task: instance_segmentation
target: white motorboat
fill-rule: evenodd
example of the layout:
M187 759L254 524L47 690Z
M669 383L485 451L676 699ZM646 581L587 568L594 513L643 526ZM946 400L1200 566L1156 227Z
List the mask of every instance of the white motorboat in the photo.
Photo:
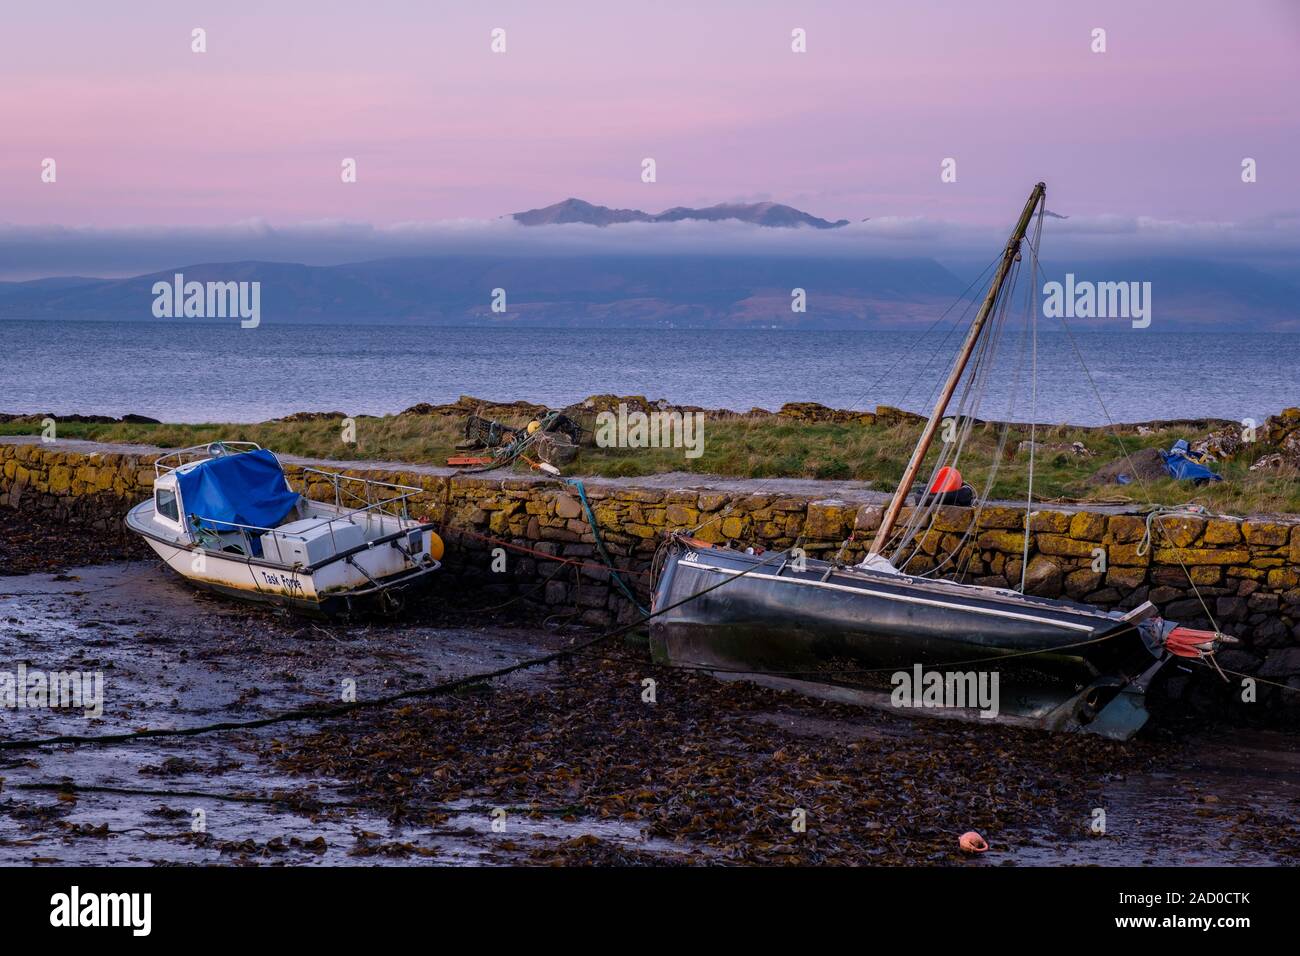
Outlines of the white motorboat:
M322 614L346 613L370 603L390 611L401 607L401 592L439 568L444 546L431 525L410 517L409 504L420 488L363 479L313 468L304 468L302 492L293 489L276 454L253 443L224 441L173 452L156 460L152 497L131 509L126 518L127 528L142 536L171 568L193 584L228 596ZM321 479L333 492L333 500L313 500L306 495L308 481L319 486Z

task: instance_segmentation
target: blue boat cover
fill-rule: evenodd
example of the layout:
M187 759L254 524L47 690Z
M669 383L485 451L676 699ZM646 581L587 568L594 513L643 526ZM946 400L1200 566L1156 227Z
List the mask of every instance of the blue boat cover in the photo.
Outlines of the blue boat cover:
M205 519L204 526L217 530L231 530L222 523L241 524L264 528L274 528L294 507L300 496L288 488L282 468L273 453L263 448L255 451L224 455L207 460L191 470L176 474L186 515Z
M1211 481L1222 481L1222 477L1203 464L1189 457L1189 447L1187 441L1180 438L1171 448L1169 452L1161 452L1165 466L1171 477L1181 480L1189 480L1198 485Z

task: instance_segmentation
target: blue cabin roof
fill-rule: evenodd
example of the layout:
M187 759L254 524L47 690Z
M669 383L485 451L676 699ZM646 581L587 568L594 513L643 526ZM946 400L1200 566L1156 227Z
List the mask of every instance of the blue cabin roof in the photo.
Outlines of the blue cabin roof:
M188 524L190 516L198 516L205 527L223 530L223 525L240 524L272 529L288 515L301 495L289 489L282 467L273 453L263 448L253 451L224 455L206 460L193 467L175 472Z

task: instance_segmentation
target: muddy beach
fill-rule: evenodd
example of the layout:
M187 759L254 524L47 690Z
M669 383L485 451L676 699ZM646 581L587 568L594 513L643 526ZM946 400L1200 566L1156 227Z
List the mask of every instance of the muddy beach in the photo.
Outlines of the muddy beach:
M636 637L607 641L554 663L462 688L451 695L254 729L92 746L0 751L0 864L264 865L413 863L568 864L1290 864L1300 862L1300 738L1282 732L1223 728L1160 716L1137 741L1122 745L1094 738L914 718L822 702L655 665ZM526 622L473 612L472 596L433 594L399 622L319 624L199 594L151 561L125 560L111 549L72 555L98 564L43 568L10 536L0 583L0 658L5 667L102 673L103 715L86 717L80 710L0 710L5 741L63 734L94 735L262 718L304 706L337 704L353 685L358 702L483 672L587 641L598 633L554 619ZM956 836L972 828L986 835L993 849L976 859L957 853Z

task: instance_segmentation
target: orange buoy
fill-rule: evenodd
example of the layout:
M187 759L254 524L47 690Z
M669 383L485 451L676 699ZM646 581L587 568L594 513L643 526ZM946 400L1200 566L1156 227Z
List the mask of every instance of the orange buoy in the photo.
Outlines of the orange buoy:
M444 543L441 537L431 530L427 532L430 538L428 552L434 560L441 561L444 555L445 549Z
M989 850L989 845L979 833L974 831L968 831L960 836L959 841L959 846L962 851L970 853L981 853Z
M956 468L945 466L938 470L929 490L930 494L940 494L959 491L963 485L963 480L961 474Z

